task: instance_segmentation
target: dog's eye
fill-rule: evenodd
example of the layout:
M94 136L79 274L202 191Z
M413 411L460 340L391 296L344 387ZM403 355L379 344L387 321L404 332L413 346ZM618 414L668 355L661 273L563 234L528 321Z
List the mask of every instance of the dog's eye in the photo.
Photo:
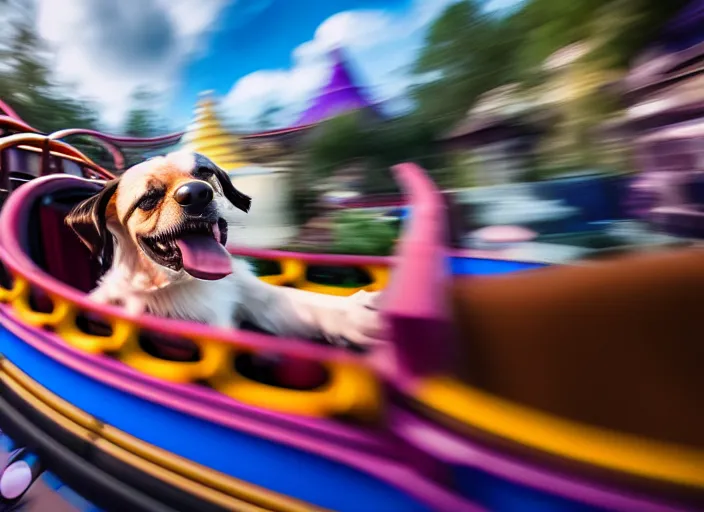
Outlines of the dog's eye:
M149 211L155 209L161 199L161 195L157 194L147 194L141 198L137 204L138 208L143 211Z
M193 175L197 178L201 179L206 180L214 175L214 171L210 168L205 166L200 166L194 171Z

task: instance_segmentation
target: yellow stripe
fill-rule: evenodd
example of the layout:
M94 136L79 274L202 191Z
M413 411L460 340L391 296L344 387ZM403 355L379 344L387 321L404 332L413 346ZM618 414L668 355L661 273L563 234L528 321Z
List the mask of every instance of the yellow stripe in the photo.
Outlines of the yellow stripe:
M585 463L642 477L688 486L704 488L704 452L695 448L665 443L589 426L566 420L506 401L460 383L450 378L437 377L424 379L415 398L422 404L464 424L533 448Z
M233 510L252 511L303 512L324 510L298 500L280 495L245 482L240 481L151 445L112 427L102 424L88 414L50 392L31 379L6 359L0 362L0 378L27 403L70 432L92 443L121 460L175 486ZM102 438L95 441L95 436Z
M3 378L5 384L31 406L62 428L85 441L95 445L123 462L138 468L146 473L170 484L184 491L232 510L247 512L261 512L265 510L205 487L198 483L185 479L136 456L106 441L95 438L95 434L64 417L34 396L11 378Z
M239 512L265 512L272 509L264 508L233 498L215 490L203 486L165 469L126 451L103 439L98 439L93 443L101 450L124 462L173 486L181 489L200 498L216 504L228 510L235 510Z
M107 425L103 430L104 438L119 446L132 445L132 452L161 466L190 479L196 481L232 496L236 496L250 503L254 503L268 510L286 512L301 512L320 511L325 510L290 498L285 498L268 491L263 491L254 485L227 477L211 469L201 466L145 443L135 443L133 437Z

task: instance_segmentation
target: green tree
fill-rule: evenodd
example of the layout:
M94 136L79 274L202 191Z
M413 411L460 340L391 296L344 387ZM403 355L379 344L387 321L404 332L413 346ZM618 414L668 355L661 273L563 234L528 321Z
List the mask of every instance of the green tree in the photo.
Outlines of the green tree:
M687 4L690 0L674 0L666 2L659 0L583 0L572 2L564 2L557 0L530 0L509 21L524 36L518 52L517 66L521 73L531 72L556 50L573 43L585 40L598 42L599 51L594 53L595 58L603 59L608 68L625 68L633 57L656 37L663 24Z
M65 93L65 88L52 80L50 68L48 64L49 52L35 31L32 9L22 2L7 1L0 5L0 9L12 10L12 23L7 22L0 36L0 64L2 68L0 75L0 96L29 124L45 132L51 132L62 128L73 127L93 128L97 126L97 115L91 103L71 97Z
M133 93L131 100L133 105L127 114L123 130L124 134L130 137L145 138L157 136L160 131L160 121L157 113L153 110L152 106L156 98L154 93L150 91L139 89Z
M486 16L479 1L465 0L451 5L432 23L414 68L420 83L412 92L417 105L412 117L429 124L438 137L461 118L483 93L509 82L520 82L524 89L542 88L544 97L551 97L550 88L561 88L568 98L562 102L554 102L551 106L559 115L560 121L553 126L547 138L548 156L570 153L572 165L589 165L599 159L592 140L595 129L604 120L620 108L619 102L604 92L601 86L625 70L629 62L654 38L665 22L686 5L687 0L664 2L657 0L582 0L571 2L560 0L527 0L512 12ZM545 60L559 50L578 42L585 43L592 49L568 70L555 71L544 69Z
M412 95L417 103L416 114L422 123L430 123L435 130L444 130L464 115L468 109L481 94L516 78L515 57L520 45L520 33L516 31L516 26L503 17L489 16L482 12L482 7L478 1L466 0L451 5L435 20L429 29L422 49L413 69L422 83L414 88Z
M421 122L416 116L404 116L387 120L372 120L362 111L342 114L326 121L316 128L307 149L308 167L317 178L326 178L342 167L354 162L362 162L367 170L364 178L363 191L367 193L377 193L394 192L398 190L390 171L390 167L403 161L413 161L421 165L442 182L441 172L445 169L445 157L439 149L434 139L434 133L430 126Z
M423 122L419 116L406 115L384 121L371 130L371 139L373 143L373 149L372 160L375 166L385 170L383 176L388 176L388 169L395 164L406 161L413 161L424 167L436 178L440 178L438 172L444 169L447 164L446 156L438 145L435 139L435 133L431 125Z
M6 16L11 15L12 22L6 22L5 28L0 35L0 65L2 69L0 76L0 97L14 109L20 117L32 126L47 134L65 128L99 128L97 112L91 103L67 94L68 87L53 81L48 63L50 55L45 46L35 32L31 9L24 2L6 0L0 6ZM71 141L77 148L99 163L106 164L104 151L89 139L77 138Z
M360 112L351 112L330 119L322 123L314 129L308 149L308 156L311 168L316 177L323 178L328 177L338 168L352 161L368 158L371 154L374 143L370 135L370 131L365 129L365 120Z
M166 132L163 121L154 109L153 106L157 98L154 92L143 89L139 89L132 94L131 100L132 105L126 116L122 132L127 136L138 138L147 138L154 137ZM146 154L144 150L140 149L126 149L123 151L125 158L125 163L126 167L132 166L146 159Z

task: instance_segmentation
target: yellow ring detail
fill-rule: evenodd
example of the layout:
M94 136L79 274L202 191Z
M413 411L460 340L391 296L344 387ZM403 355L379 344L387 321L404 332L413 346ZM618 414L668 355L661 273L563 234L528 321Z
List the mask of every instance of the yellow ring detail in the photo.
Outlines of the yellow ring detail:
M280 263L282 270L281 274L262 276L259 278L268 283L279 286L291 285L299 289L305 290L313 292L337 296L348 296L362 290L369 291L377 291L381 290L387 286L390 272L388 266L382 265L368 265L361 267L370 274L372 282L368 285L357 287L345 287L325 285L309 281L305 278L306 270L308 266L304 261L291 258L276 259Z
M13 285L11 289L7 289L3 287L0 287L0 302L5 303L11 303L21 291L21 283L18 283L18 278L15 276L13 276Z
M166 381L178 383L190 383L200 380L206 380L211 378L222 370L228 363L231 350L227 344L199 339L195 341L199 348L201 356L200 360L192 362L174 361L169 361L152 356L143 350L135 340L124 348L118 357L122 362L140 372Z
M584 463L638 476L704 489L704 451L682 446L640 438L563 419L504 400L463 384L451 378L434 377L425 379L421 382L415 397L422 404L454 420L469 426L532 448Z
M51 312L46 313L35 311L30 305L30 296L31 288L27 280L20 278L16 278L16 291L15 296L11 303L16 315L24 322L35 327L56 326L62 323L75 310L69 302L49 296L53 306Z
M390 269L388 266L378 265L371 265L366 267L372 278L372 283L370 291L378 291L382 290L387 287L389 281L390 275Z
M127 344L137 340L139 330L137 326L131 322L117 318L108 319L113 333L109 336L92 335L85 333L78 328L76 324L77 310L74 309L64 320L56 326L55 331L66 343L82 351L93 354L102 354L108 352L116 352L120 350Z
M367 285L356 287L345 287L326 285L316 283L303 279L297 284L297 288L317 293L340 296L348 296L363 290L371 292L380 290L384 288L388 282L389 270L386 266L375 265L361 267L370 274L372 282Z
M281 274L262 276L259 278L264 281L277 286L289 285L295 285L305 276L306 264L300 260L289 258L278 259L278 258L273 261L278 261L281 267Z
M347 416L370 422L378 418L384 405L379 378L362 364L341 364L320 362L328 367L330 381L317 390L293 390L271 386L250 380L234 371L231 362L236 350L235 346L206 339L194 339L201 352L201 360L193 362L170 361L151 356L139 346L139 326L128 320L116 318L106 318L112 329L112 335L104 336L83 333L76 324L79 308L73 303L59 296L51 296L54 307L51 313L35 312L29 305L30 286L28 280L17 275L12 290L2 290L19 320L31 326L49 327L70 346L91 354L116 353L119 360L139 372L174 383L191 383L204 380L222 393L247 404L286 413L318 417ZM281 260L283 272L277 277L280 282L286 284L300 283L305 274L305 263L300 260L289 258ZM372 289L376 283L385 281L388 270L382 266L370 266L369 271L378 281L360 289ZM349 294L359 290L321 286L323 293Z
M297 390L281 388L257 382L242 376L231 368L209 381L214 389L240 402L285 413L317 417L328 417L340 415L353 416L364 421L374 421L379 417L383 404L381 384L373 372L361 365L345 363L329 363L329 381L319 388L311 390Z

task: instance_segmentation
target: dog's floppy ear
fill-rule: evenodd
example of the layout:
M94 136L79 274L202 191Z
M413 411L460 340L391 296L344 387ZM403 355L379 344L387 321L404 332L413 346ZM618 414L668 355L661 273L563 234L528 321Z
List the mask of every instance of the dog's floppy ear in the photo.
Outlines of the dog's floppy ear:
M237 189L232 183L229 176L221 169L215 166L215 175L219 182L223 190L225 197L236 207L246 213L251 209L251 198Z
M113 248L112 234L108 230L106 212L108 205L118 186L119 180L115 179L106 183L102 191L76 205L66 217L65 222L88 248L94 256L100 256L103 268L107 268L112 264Z
M223 190L223 192L228 201L243 212L247 213L251 206L251 198L235 188L226 172L221 169L206 157L200 154L195 153L196 167L203 167L213 172Z

